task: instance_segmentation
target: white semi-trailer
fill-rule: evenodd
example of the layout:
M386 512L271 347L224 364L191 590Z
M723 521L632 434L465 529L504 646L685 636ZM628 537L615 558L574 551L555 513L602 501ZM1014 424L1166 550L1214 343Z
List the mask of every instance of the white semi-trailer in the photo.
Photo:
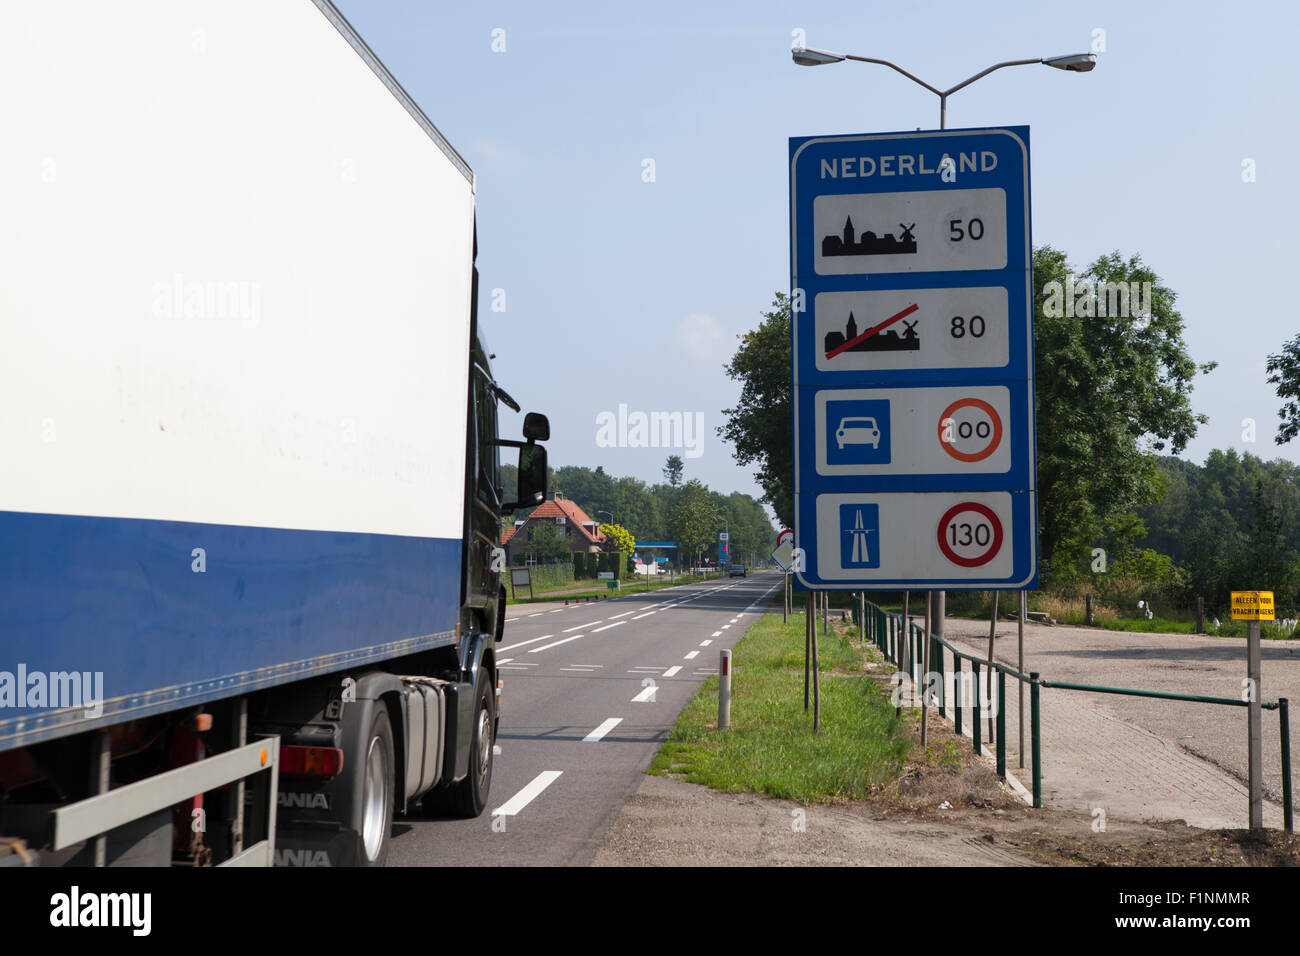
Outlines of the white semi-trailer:
M545 416L526 416L523 442L497 439L497 402L519 408L493 380L476 328L474 174L328 0L63 0L0 5L0 520L0 856L56 864L224 863L383 864L394 814L419 809L477 815L487 802L500 697L494 654L504 619L499 517L519 505L501 500L499 446L519 449L519 502L532 505L545 496Z

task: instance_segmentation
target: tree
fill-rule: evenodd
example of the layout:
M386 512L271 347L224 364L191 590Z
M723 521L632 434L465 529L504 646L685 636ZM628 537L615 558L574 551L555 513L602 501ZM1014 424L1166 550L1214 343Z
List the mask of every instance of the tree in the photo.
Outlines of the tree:
M1160 498L1164 485L1154 451L1180 452L1207 418L1191 411L1190 386L1198 368L1185 348L1182 317L1174 308L1175 295L1137 255L1123 261L1117 252L1098 259L1072 282L1078 298L1061 309L1062 289L1070 290L1071 274L1064 252L1041 246L1033 255L1036 313L1035 345L1041 554L1048 576L1073 574L1085 565L1093 547L1106 533L1108 519ZM1150 284L1149 313L1100 314L1097 288L1109 283ZM1212 363L1198 367L1204 373L1215 367Z
M678 487L682 482L684 464L681 456L673 455L668 457L663 473L670 486L674 488Z
M741 336L741 344L725 369L728 376L741 383L741 394L736 407L722 410L728 421L717 429L719 435L733 445L735 460L742 465L758 465L754 477L764 492L763 500L771 504L779 520L789 527L793 522L793 458L790 346L791 325L790 300L785 294L777 291L770 311L762 313L763 319L758 328Z
M629 531L621 525L615 524L603 523L598 527L601 532L614 541L617 551L624 555L631 555L635 550L635 540Z
M721 521L707 489L700 481L693 479L684 484L670 517L670 526L673 536L685 557L692 558L700 549L709 547L715 540Z
M1267 381L1275 386L1278 397L1283 400L1283 405L1278 414L1281 421L1274 441L1278 444L1285 444L1300 435L1300 334L1283 345L1282 351L1268 356L1266 370L1269 374Z
M571 544L568 538L557 530L558 526L549 520L539 520L526 527L526 543L521 550L533 555L537 560L548 563L571 553Z

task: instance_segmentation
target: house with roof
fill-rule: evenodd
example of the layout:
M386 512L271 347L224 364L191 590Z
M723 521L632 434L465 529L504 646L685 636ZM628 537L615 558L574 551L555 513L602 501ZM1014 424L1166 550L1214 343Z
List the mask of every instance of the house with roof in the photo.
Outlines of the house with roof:
M569 539L571 552L599 552L616 550L615 542L599 531L599 523L590 518L576 503L565 498L563 492L550 492L546 500L525 519L516 520L511 528L504 529L502 542L506 550L508 563L512 565L527 563L530 541L535 529L544 523L553 526L562 537Z

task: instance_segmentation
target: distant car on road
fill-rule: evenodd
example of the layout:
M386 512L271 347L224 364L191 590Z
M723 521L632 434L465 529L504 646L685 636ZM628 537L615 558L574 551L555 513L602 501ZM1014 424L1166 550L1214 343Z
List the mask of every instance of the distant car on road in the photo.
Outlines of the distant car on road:
M881 438L881 434L876 421L873 417L847 417L842 419L835 433L838 449L843 450L846 444L870 444L873 449L878 448Z
M744 577L746 576L746 569L744 565L735 564L730 566L729 576L733 577L737 576Z

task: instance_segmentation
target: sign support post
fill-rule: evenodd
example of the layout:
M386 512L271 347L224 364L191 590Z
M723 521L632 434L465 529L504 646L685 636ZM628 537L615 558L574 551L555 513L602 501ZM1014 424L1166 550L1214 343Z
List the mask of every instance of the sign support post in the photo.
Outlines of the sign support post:
M1247 620L1247 676L1245 684L1245 694L1248 712L1248 748L1249 828L1253 830L1263 828L1262 755L1262 701L1261 678L1261 620L1275 620L1273 592L1265 591L1232 591L1230 612L1233 620Z

